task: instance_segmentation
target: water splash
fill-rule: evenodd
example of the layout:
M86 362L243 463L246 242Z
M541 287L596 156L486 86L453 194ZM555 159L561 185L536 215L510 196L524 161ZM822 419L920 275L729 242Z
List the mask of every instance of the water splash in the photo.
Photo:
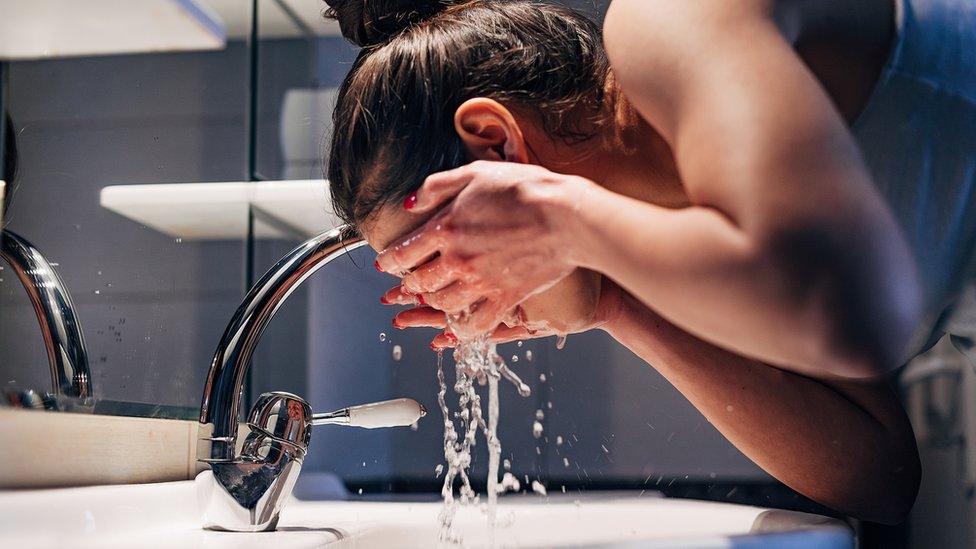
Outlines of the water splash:
M441 492L444 502L440 517L440 540L451 543L461 543L461 538L454 528L454 519L460 505L478 504L479 497L472 487L468 472L471 464L471 454L479 430L486 440L489 456L487 487L487 517L492 539L497 516L497 495L512 489L511 474L507 472L499 484L499 467L501 463L501 444L497 432L499 414L498 381L503 378L512 383L523 397L531 395L531 389L513 372L508 368L487 335L482 336L460 342L454 351L455 369L454 391L458 396L458 412L452 414L447 401L447 384L443 364L443 351L438 351L437 358L438 402L444 421L444 452L446 468ZM488 411L485 419L481 399L475 386L487 386ZM455 483L459 483L457 498L455 492ZM506 471L511 464L506 460ZM459 425L455 425L455 418L459 419Z

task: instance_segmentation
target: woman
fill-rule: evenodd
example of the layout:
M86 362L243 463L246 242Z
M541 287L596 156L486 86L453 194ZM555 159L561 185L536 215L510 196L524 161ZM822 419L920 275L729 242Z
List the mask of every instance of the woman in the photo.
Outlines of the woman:
M492 330L498 341L602 328L659 370L739 448L772 475L813 499L859 518L895 523L910 509L918 486L919 464L912 431L896 398L877 377L904 362L944 329L945 312L973 271L976 110L976 37L964 23L976 16L963 0L704 1L614 0L605 21L605 51L599 29L571 10L524 0L451 2L445 1L329 1L345 35L364 48L339 93L329 171L335 207L381 251L376 267L404 278L383 300L419 306L396 315L396 326L445 326L448 312L452 331L438 336L436 346Z

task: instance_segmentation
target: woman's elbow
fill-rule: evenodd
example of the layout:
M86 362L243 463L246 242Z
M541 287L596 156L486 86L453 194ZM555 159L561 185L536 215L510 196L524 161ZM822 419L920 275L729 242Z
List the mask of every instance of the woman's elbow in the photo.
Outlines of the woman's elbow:
M906 520L914 505L919 489L921 477L921 467L918 459L918 455L913 445L913 456L884 479L885 485L872 494L869 502L852 511L850 515L854 518L865 521L888 525L900 524Z
M793 301L792 307L807 326L801 326L807 336L810 366L829 375L845 378L870 378L884 375L903 364L921 318L921 291L912 257L888 246L888 252L878 251L826 231L803 231L782 235L763 248L768 261L775 265L785 294Z

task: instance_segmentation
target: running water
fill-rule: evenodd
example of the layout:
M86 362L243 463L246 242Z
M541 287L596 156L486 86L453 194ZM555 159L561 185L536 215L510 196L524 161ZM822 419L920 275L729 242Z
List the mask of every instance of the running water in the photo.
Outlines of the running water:
M442 541L461 543L460 537L454 529L454 519L459 505L478 504L479 498L471 485L468 473L471 462L471 450L476 444L476 436L481 430L487 442L489 457L487 485L487 520L492 533L496 520L498 495L510 489L518 490L518 482L511 482L509 473L500 485L499 472L501 445L497 432L499 414L498 395L498 380L504 378L514 385L521 396L528 397L532 390L508 368L487 335L472 339L460 342L454 352L456 379L454 389L458 396L458 411L452 414L447 399L447 383L443 366L443 351L437 352L438 403L444 419L444 453L446 465L442 494L444 505L440 515L440 537ZM484 418L481 397L475 389L475 383L488 387L488 418ZM454 417L459 418L460 430L463 436L459 437ZM460 482L457 499L454 490L455 480Z

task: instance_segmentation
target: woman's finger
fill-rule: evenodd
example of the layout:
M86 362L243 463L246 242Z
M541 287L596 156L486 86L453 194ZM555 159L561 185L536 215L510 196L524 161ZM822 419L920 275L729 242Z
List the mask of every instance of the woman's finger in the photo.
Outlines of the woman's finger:
M554 334L535 331L533 331L521 326L511 327L502 324L493 332L490 338L493 343L506 343L514 341L548 337ZM432 342L431 346L435 349L454 348L458 343L457 338L448 332L444 332L436 336Z
M380 299L380 303L388 305L410 305L419 304L419 301L416 295L406 292L402 286L397 286L387 291Z
M510 307L502 307L494 300L482 299L473 306L468 308L469 313L454 323L455 332L460 336L468 337L491 332L501 323Z
M470 164L455 169L431 175L425 181L421 188L405 200L404 207L412 213L421 214L436 209L455 197L471 182L476 172Z
M449 314L458 314L471 309L472 305L483 298L482 293L475 286L463 281L456 281L450 285L436 292L421 294L417 297L425 304Z
M447 324L445 314L441 311L428 307L418 307L399 312L394 317L393 322L393 326L400 329L419 327L430 327L444 329Z
M505 343L518 340L531 339L539 336L530 331L526 328L521 326L510 327L501 323L492 334L490 338L492 342L499 343Z
M375 265L378 270L397 276L401 276L409 271L433 258L441 249L444 243L444 232L441 228L439 218L436 216L409 235L401 239L378 254Z
M433 339L430 346L435 350L441 350L455 347L458 343L457 338L448 332L442 332Z
M432 260L421 265L403 277L402 286L409 292L413 294L425 294L439 291L452 284L456 278L456 271L451 268L451 263L442 256L438 256Z

